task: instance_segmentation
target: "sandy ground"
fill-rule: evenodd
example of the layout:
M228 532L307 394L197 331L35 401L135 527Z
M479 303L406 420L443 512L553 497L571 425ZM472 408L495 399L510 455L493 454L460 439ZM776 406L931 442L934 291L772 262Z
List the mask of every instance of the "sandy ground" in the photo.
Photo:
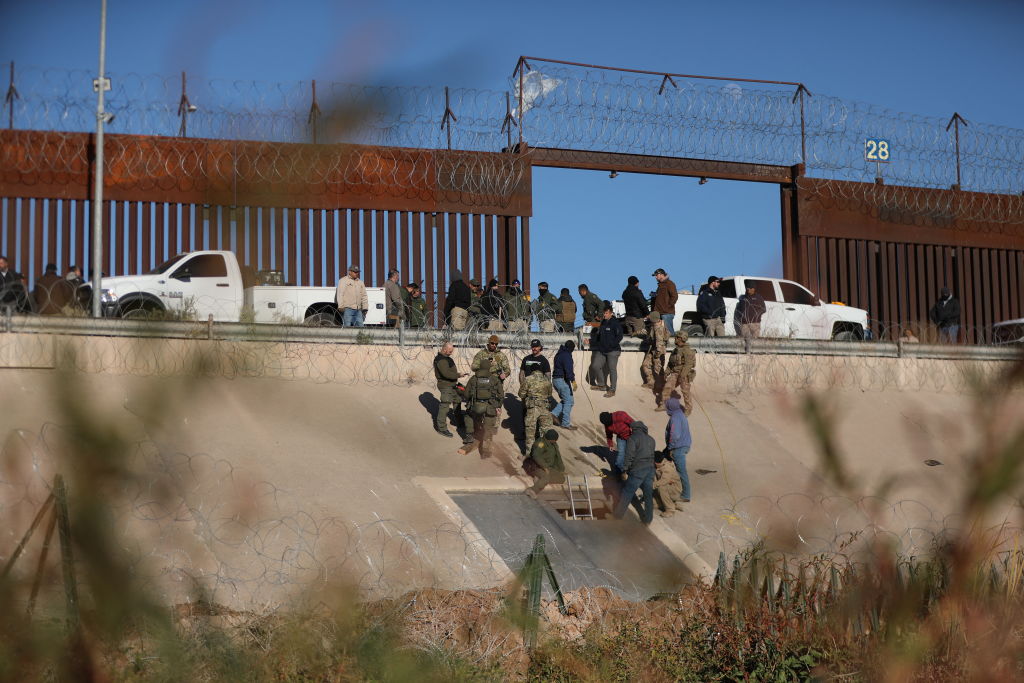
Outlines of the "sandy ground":
M258 543L234 544L232 552L250 553L243 574L254 583L249 598L266 587L268 570L314 572L342 566L357 573L359 584L487 585L492 579L485 549L470 546L451 511L442 509L413 479L427 477L464 478L468 490L476 478L508 477L508 489L522 488L520 448L512 436L522 425L516 401L508 399L492 457L456 454L458 439L446 439L431 430L437 394L428 367L435 350L424 349L387 383L320 382L264 377L186 379L122 374L118 368L64 375L50 368L0 368L4 388L0 433L7 435L6 458L23 457L16 443L69 420L53 397L56 390L72 397L94 420L114 422L129 440L148 443L156 460L185 464L190 473L189 518L156 534L156 545L171 538L194 554L189 563L216 575L218 586L229 582L239 565L219 550L200 560L179 534L201 536L194 519L222 521L232 516L225 479L259 490ZM877 526L915 548L957 513L966 457L978 437L967 425L973 401L961 368L939 361L910 368L901 360L872 361L871 374L915 373L909 388L862 386L829 388L824 380L814 390L836 418L837 445L852 483L841 489L823 476L818 449L801 411L805 389L763 379L744 389L732 360L701 356L691 426L695 441L687 462L694 495L685 511L665 520L671 529L713 567L720 551L732 552L767 534L796 552L834 552L849 532ZM639 354L625 353L620 364L618 394L609 400L581 383L573 416L578 432L560 431L560 449L572 475L596 475L604 465L598 456L605 440L597 418L599 411L624 410L647 424L661 446L666 415L656 412L653 394L639 386ZM31 510L20 501L16 479L6 476L2 553L5 557ZM793 378L796 369L816 366L817 358L787 358ZM920 373L947 373L943 383L921 381ZM1008 409L1024 417L1024 402L1017 394ZM172 554L158 554L157 564L167 573ZM459 354L460 369L468 370L468 353ZM765 357L761 363L777 369L779 360ZM378 348L366 362L380 362ZM590 359L578 352L578 368Z

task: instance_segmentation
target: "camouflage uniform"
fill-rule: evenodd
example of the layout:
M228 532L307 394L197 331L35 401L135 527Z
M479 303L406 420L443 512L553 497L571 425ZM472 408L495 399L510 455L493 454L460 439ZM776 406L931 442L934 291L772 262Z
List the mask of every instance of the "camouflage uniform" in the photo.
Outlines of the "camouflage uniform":
M675 505L681 494L682 485L674 463L669 457L655 464L654 501L662 516L667 517L673 515L676 509Z
M533 305L534 312L537 318L540 331L545 332L555 332L555 316L561 309L561 305L558 300L550 291L547 291L536 299Z
M601 318L601 314L603 307L603 302L601 298L592 291L588 291L584 298L582 303L583 311L583 321L585 325L592 323Z
M525 437L526 453L530 452L538 433L543 434L553 426L553 419L551 415L549 403L553 391L551 382L545 374L538 372L533 372L520 386L519 395L525 410Z
M661 396L661 404L657 410L664 411L664 403L671 395L673 390L678 386L683 401L684 413L688 416L692 413L691 390L691 384L696 375L696 352L687 342L688 334L681 330L675 334L676 345L668 361L667 374Z
M459 375L453 359L449 356L438 353L434 361L434 370L439 392L439 405L435 418L435 430L442 433L446 431L450 412L453 412L456 423L460 422L461 404L456 388L459 379Z
M641 367L641 373L645 386L653 387L658 378L664 371L664 363L668 341L668 333L664 321L654 319L640 348L646 352Z
M511 373L508 359L504 353L498 350L490 351L485 348L477 353L474 357L471 364L471 370L475 373L486 359L490 364L490 371L495 377L503 373L507 379Z
M496 375L491 374L490 362L485 360L468 381L465 392L467 405L465 413L465 426L466 436L460 453L468 453L478 446L482 455L488 455L490 441L497 428L498 414L504 394L501 382ZM478 428L481 432L479 436L475 435Z

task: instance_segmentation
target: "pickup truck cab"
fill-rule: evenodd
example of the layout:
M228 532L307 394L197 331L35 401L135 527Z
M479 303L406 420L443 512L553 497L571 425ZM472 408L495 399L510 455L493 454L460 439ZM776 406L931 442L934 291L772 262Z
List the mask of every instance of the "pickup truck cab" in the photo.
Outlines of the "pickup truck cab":
M147 317L167 312L181 318L205 320L211 315L215 321L236 321L247 319L259 323L300 323L324 325L340 324L340 316L336 309L336 287L304 287L260 285L253 269L239 265L235 253L228 251L198 251L176 255L146 274L103 278L101 297L104 315L112 317ZM363 324L383 325L385 321L383 289L367 287L369 307Z
M766 303L766 311L761 320L761 338L791 338L846 341L865 340L868 327L868 311L836 303L824 303L812 292L798 283L784 279L741 275L723 278L719 289L726 303L726 336L738 335L737 325L733 323L738 296L745 292L745 281L751 281ZM676 329L684 329L692 336L704 336L705 332L697 312L697 294L680 294L676 304L674 325ZM616 302L616 314L621 315L624 310L620 302Z

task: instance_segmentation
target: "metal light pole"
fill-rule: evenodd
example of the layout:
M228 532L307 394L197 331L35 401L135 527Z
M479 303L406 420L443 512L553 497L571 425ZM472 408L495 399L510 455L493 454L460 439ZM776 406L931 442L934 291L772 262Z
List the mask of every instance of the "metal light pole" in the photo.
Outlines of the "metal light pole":
M102 242L102 212L104 169L104 126L108 119L104 106L104 94L110 87L110 82L105 76L106 5L106 0L101 0L101 14L99 48L99 69L98 78L93 81L93 86L97 94L97 109L96 114L97 126L95 142L95 160L92 239L92 316L97 318L102 316L101 295L103 249Z

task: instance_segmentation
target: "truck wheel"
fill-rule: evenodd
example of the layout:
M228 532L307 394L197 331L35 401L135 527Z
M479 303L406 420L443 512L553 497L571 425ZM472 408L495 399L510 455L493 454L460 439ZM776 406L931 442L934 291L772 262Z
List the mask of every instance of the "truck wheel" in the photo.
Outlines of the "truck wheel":
M699 324L688 324L683 328L687 333L689 337L705 337L705 331L703 326Z
M309 315L304 319L303 324L307 326L320 327L333 327L338 326L335 314L330 311L322 311Z
M147 319L152 318L162 312L162 309L154 303L144 299L135 299L118 305L117 316L123 319Z
M851 330L843 330L836 333L833 338L834 341L843 342L856 342L861 340L857 333Z

